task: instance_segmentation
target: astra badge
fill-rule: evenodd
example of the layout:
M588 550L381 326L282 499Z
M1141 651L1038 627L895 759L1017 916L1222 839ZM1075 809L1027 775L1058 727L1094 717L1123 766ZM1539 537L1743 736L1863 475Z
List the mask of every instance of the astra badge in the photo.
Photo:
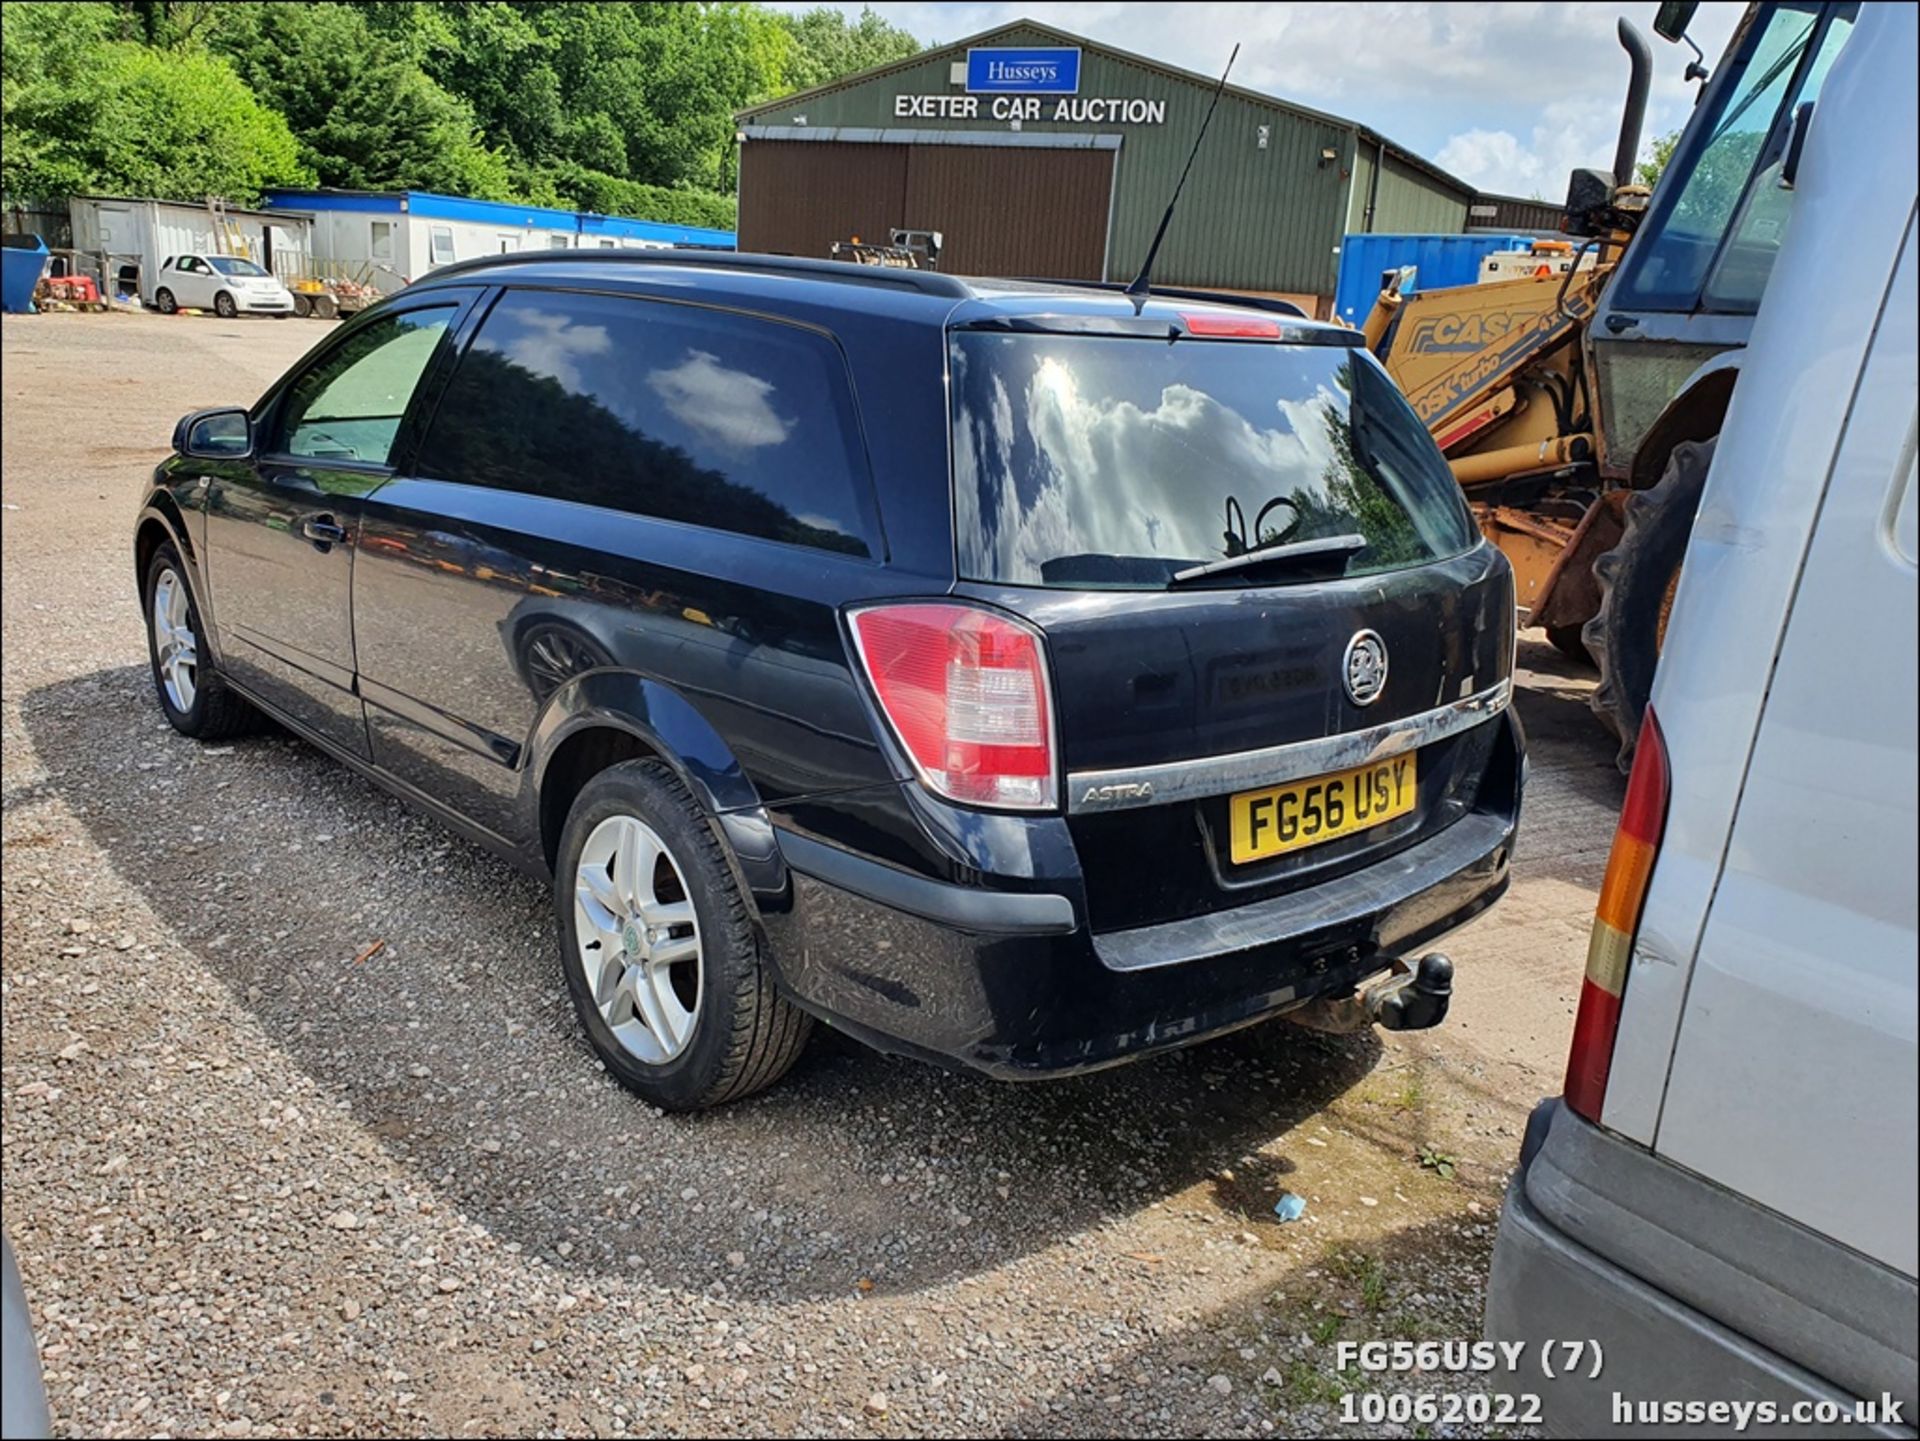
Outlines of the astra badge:
M1385 642L1373 630L1362 630L1353 635L1346 648L1343 665L1345 690L1354 704L1365 707L1376 701L1383 692L1388 672L1388 660Z
M1089 806L1135 803L1146 803L1152 799L1153 789L1150 782L1125 782L1091 785L1082 796L1082 805Z

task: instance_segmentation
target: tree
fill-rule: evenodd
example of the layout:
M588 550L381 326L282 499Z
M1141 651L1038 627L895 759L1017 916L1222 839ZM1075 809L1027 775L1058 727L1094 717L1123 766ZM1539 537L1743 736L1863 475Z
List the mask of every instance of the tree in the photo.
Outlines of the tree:
M1670 162L1681 135L1679 129L1655 138L1650 144L1648 155L1636 163L1635 176L1638 183L1652 189Z
M106 39L118 27L108 6L9 4L5 9L5 133L0 182L11 193L46 197L95 190L191 201L213 194L248 203L266 186L309 184L313 179L285 120L256 97L225 60L196 50L168 54L135 40Z
M809 90L841 77L911 57L923 48L913 36L864 7L858 19L851 20L841 11L822 6L799 15L785 14L780 20L795 41L795 49L782 78L785 90Z
M506 159L480 142L472 109L425 74L402 45L372 31L361 8L350 4L268 4L223 5L223 23L208 41L228 55L256 92L285 116L299 142L302 158L323 185L344 188L441 190L479 198L509 199L511 190Z
M371 189L434 189L482 198L524 199L719 227L733 224L734 113L749 104L919 52L915 39L867 10L854 20L826 7L794 16L742 1L551 3L540 0L369 0L360 4L279 0L120 0L62 5L9 0L5 7L5 173L10 190L151 189L140 176L178 188L216 177L239 200L249 179ZM202 104L223 141L215 152L189 112Z

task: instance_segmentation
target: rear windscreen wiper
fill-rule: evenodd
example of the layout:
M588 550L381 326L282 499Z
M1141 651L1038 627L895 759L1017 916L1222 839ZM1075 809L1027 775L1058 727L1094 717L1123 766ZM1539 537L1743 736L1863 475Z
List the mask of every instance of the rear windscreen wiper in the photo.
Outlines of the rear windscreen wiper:
M1248 550L1241 554L1175 572L1168 582L1168 589L1220 575L1234 573L1274 564L1290 564L1345 557L1367 548L1369 541L1360 534L1343 534Z

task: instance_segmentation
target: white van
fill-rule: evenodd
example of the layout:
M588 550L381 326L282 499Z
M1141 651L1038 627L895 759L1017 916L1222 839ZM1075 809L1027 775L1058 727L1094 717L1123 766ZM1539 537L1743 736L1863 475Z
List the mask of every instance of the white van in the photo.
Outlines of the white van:
M1792 211L1707 481L1596 917L1564 1094L1534 1113L1501 1218L1486 1306L1487 1335L1530 1345L1507 1390L1541 1396L1541 1418L1556 1435L1729 1433L1745 1414L1755 1434L1916 1434L1917 1105L1916 770L1916 388L1916 172L1916 8L1910 5L1865 5L1788 163ZM1567 1341L1600 1343L1580 1358L1578 1378L1566 1374ZM1537 1352L1550 1337L1561 1350L1549 1380Z

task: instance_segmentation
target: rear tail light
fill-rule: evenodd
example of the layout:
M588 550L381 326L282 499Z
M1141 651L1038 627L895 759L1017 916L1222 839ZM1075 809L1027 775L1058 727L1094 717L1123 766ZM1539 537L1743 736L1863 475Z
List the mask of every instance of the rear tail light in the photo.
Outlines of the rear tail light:
M1057 803L1056 765L1051 704L1042 639L1030 626L998 613L951 601L878 605L853 611L848 618L858 656L888 722L925 785L946 798L967 804L1014 809L1049 809Z
M1654 711L1649 706L1643 720L1625 800L1597 904L1564 1087L1566 1105L1590 1121L1599 1122L1606 1091L1631 954L1667 815L1670 787L1667 751Z

